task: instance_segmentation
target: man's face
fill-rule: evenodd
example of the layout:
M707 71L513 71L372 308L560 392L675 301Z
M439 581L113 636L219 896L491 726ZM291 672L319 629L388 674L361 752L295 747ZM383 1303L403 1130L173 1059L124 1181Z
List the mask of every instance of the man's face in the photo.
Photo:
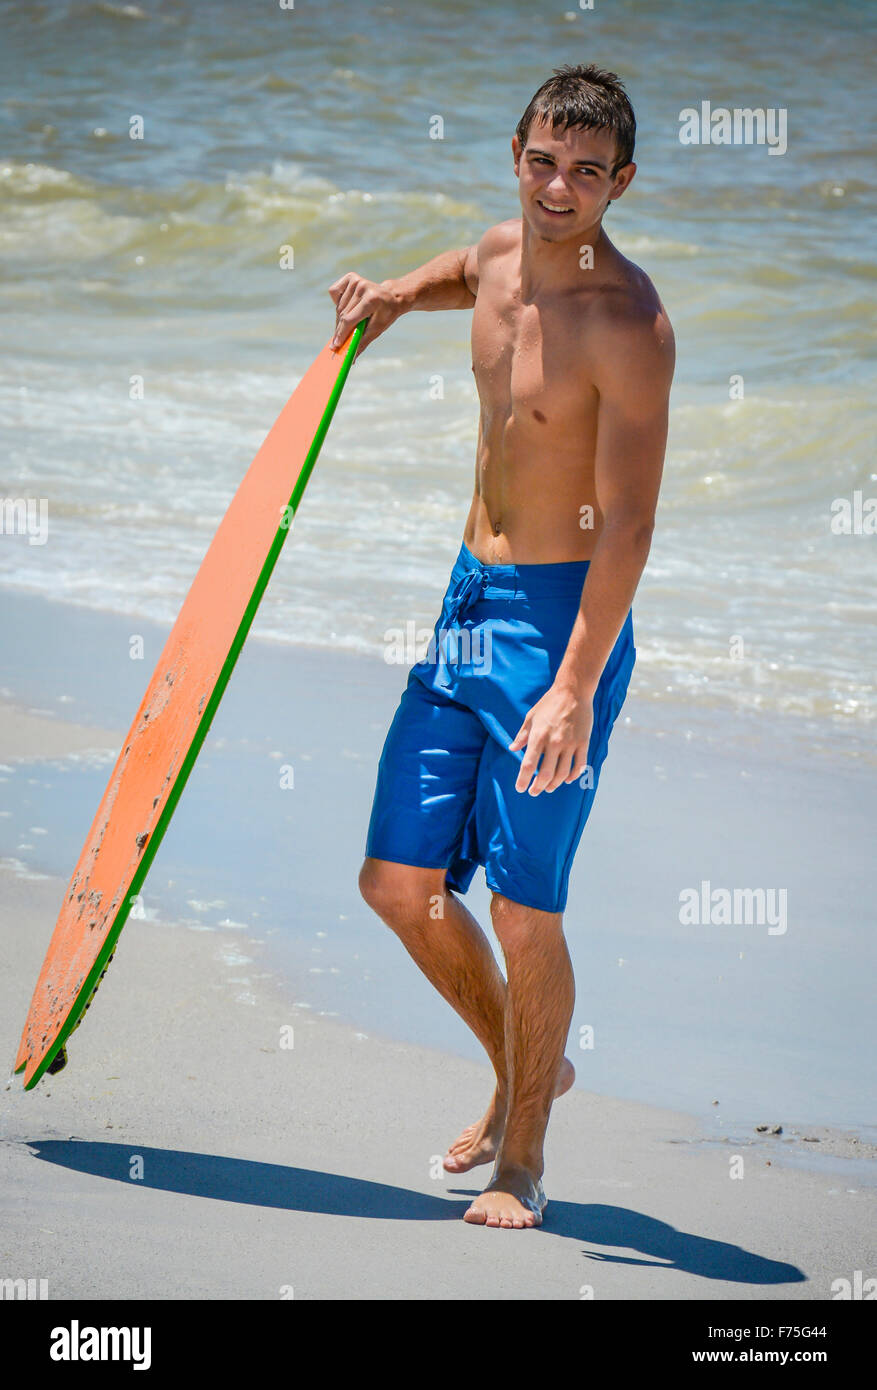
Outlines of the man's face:
M533 232L545 240L559 242L578 235L594 225L602 216L609 202L620 196L632 179L636 166L631 162L613 176L611 170L618 156L614 135L608 130L567 130L554 133L542 120L531 123L524 151L515 135L512 145L523 216Z

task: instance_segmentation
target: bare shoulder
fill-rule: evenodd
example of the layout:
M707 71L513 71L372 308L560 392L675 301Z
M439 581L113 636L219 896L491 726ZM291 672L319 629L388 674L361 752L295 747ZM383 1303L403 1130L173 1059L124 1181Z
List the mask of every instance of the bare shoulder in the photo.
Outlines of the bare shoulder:
M520 249L522 230L521 218L507 220L489 227L477 242L468 248L465 266L465 280L471 292L477 296L480 277L493 261Z
M599 381L608 386L626 381L628 389L633 376L642 384L650 381L656 391L668 392L675 364L675 338L668 314L651 279L640 267L622 257L619 272L593 305L593 343L599 345L599 351L593 355Z

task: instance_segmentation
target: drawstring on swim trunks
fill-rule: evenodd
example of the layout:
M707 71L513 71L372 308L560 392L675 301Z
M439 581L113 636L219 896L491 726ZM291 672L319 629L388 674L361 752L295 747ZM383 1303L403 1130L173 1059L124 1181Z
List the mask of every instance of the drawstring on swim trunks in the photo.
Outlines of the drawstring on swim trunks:
M449 620L453 622L460 621L465 610L479 599L488 582L488 571L482 568L469 570L456 585L450 597L448 613Z

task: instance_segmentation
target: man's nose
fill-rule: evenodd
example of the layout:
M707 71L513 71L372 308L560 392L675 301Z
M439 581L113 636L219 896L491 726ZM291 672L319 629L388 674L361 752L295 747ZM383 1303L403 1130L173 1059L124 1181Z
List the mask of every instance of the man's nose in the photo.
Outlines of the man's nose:
M563 176L557 175L545 186L545 191L546 195L552 195L549 200L553 200L559 203L564 201L571 200L571 196L569 188Z

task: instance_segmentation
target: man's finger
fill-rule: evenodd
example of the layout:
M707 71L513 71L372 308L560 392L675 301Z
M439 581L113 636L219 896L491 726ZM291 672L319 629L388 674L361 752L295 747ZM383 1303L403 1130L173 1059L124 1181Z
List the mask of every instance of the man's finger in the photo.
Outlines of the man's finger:
M514 739L509 745L509 751L516 751L527 743L532 717L529 711Z
M357 320L356 308L355 304L348 304L338 310L336 318L336 338L342 340L347 337L354 327Z
M526 791L532 778L536 771L539 761L540 749L537 743L531 741L528 745L520 766L518 775L515 784L515 789L520 792Z
M358 286L355 281L347 287L336 302L336 329L333 343L343 341L358 321L362 314L357 315L358 299L357 292Z
M573 782L578 780L586 771L588 767L587 758L588 746L584 744L577 746L572 764L572 768L569 775L566 779L567 782Z
M347 285L353 273L348 272L328 287L328 294L336 301Z
M380 321L382 315L369 312L358 316L357 323L365 321L366 325L354 357L355 362L362 353L389 325ZM367 307L363 302L359 308Z
M567 782L574 755L567 749L562 749L559 754L555 771L545 788L546 792L550 793Z
M360 282L361 277L353 272L349 272L334 283L329 289L330 296L337 307L343 301L350 296Z
M354 309L337 322L331 346L336 347L346 342L357 325L364 316Z
M542 763L538 774L529 789L529 795L534 796L539 794L547 788L548 784L553 778L557 768L558 758L558 752L547 746L543 752Z
M526 792L536 771L538 759L533 758L529 761L525 759L521 764L515 784L515 790L521 793Z
M354 276L349 282L340 296L337 305L340 312L345 312L359 291L361 282Z

